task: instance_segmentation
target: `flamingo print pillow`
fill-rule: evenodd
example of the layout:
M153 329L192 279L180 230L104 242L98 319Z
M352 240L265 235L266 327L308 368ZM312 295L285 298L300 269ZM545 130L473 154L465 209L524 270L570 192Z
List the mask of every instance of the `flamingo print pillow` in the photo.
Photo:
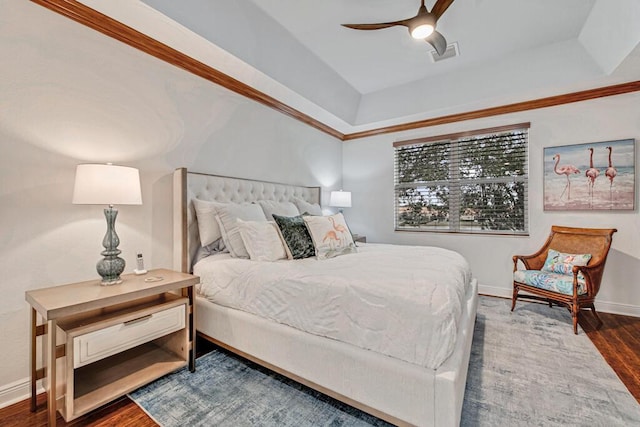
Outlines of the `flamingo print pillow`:
M572 254L562 253L549 248L547 257L541 271L546 271L554 273L569 275L573 275L572 266L586 266L591 258L591 254Z
M303 217L305 223L313 242L317 259L325 259L356 252L357 250L351 234L342 213L329 216L307 216Z

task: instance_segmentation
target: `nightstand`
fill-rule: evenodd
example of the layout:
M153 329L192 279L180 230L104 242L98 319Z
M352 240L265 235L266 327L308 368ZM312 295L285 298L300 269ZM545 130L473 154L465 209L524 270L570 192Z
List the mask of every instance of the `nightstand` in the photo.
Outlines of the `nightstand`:
M357 234L353 234L354 243L355 242L366 243L366 236Z
M123 283L110 286L100 286L100 279L29 291L25 292L25 299L32 306L31 328L31 410L36 411L36 380L47 377L48 424L55 427L57 410L67 422L72 420L166 374L188 365L191 371L195 371L194 311L194 285L199 282L199 277L164 269L155 269L144 275L122 275ZM46 368L36 369L36 337L46 334L44 361ZM38 312L46 323L37 326Z

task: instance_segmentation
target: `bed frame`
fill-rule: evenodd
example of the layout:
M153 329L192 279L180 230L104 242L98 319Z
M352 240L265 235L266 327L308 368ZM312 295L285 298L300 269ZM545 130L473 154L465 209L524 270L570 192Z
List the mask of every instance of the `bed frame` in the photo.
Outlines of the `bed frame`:
M203 298L196 297L195 318L198 335L241 356L332 397L396 425L443 426L459 426L477 307L477 283L474 279L465 298L458 339L453 354L435 371L338 341L300 331L288 326L263 319L248 313L214 304ZM262 200L289 201L295 196L312 203L320 203L320 188L280 184L188 172L182 167L174 172L174 268L187 272L191 271L192 261L199 244L195 212L191 201L195 196L199 199L241 203Z

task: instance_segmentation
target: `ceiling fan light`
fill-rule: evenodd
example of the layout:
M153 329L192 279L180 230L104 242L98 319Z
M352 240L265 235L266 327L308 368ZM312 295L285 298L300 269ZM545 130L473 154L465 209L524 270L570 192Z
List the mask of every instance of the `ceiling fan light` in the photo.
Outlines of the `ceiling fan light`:
M411 30L411 36L416 39L423 39L427 37L432 34L434 30L434 26L430 24L422 24L417 26Z
M435 29L436 23L436 17L431 13L427 12L425 7L424 11L421 9L416 17L412 18L408 24L409 32L413 38L418 39L423 39L431 35Z

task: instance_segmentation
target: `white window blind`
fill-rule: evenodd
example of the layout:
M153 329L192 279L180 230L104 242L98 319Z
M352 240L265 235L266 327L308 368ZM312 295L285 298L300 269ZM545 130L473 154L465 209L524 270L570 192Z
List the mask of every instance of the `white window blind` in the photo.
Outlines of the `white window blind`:
M528 162L528 136L529 122L515 125L394 143L395 153L395 230L456 232L498 234L528 234L527 200Z

